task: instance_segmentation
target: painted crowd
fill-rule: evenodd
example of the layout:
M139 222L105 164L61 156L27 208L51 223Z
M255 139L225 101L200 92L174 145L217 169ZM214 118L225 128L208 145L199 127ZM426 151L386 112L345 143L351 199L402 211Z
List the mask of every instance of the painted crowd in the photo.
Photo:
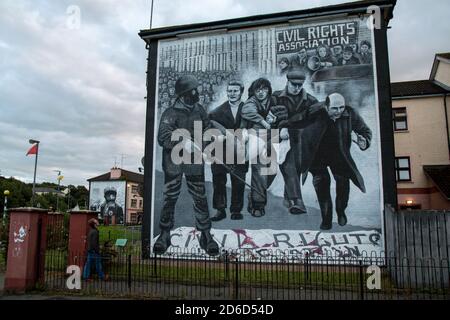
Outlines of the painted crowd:
M310 50L306 48L302 48L296 53L282 58L278 60L279 73L283 75L288 73L289 71L302 70L308 74L321 69L339 66L344 66L366 64L372 64L373 59L372 54L372 47L369 41L363 39L359 45L355 43L347 45L343 45L339 44L332 47L326 45L322 45L314 49Z

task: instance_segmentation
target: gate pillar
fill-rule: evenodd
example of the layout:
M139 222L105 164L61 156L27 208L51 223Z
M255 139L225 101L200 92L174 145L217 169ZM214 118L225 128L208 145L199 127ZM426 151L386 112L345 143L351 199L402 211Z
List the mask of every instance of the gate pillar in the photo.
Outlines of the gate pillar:
M33 288L36 284L38 280L43 279L44 274L46 241L47 214L47 210L32 208L16 208L10 210L10 223L8 252L7 267L4 286L4 290L8 292L21 293Z
M77 265L81 268L83 268L85 261L87 253L87 237L89 230L88 221L93 218L97 218L97 212L93 211L84 210L82 211L71 211L70 214L69 241L68 264L71 265Z

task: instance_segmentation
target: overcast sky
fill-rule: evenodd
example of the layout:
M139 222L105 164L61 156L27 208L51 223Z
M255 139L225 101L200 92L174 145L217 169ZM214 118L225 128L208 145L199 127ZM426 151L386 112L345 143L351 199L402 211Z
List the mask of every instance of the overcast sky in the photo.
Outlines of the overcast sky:
M137 35L138 31L149 27L150 0L68 0L48 1L0 0L0 176L12 176L31 183L33 176L34 156L24 156L29 148L28 139L33 138L41 141L37 181L56 181L56 169L62 170L64 184L87 184L86 179L107 172L116 162L120 167L123 153L123 168L137 172L144 150L145 114L145 89L146 51L144 42ZM399 0L389 32L390 61L392 81L428 79L435 52L450 52L449 31L450 1L446 0ZM260 14L303 9L318 6L349 2L334 0L292 0L286 1L252 0L181 0L169 1L155 0L153 27L212 21ZM80 27L73 30L73 13L71 5L80 9Z

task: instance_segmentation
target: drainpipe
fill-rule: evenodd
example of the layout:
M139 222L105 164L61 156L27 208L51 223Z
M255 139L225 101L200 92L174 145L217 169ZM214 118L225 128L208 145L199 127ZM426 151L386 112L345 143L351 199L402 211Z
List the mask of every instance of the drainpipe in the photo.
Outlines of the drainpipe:
M448 142L449 156L449 160L450 158L450 137L448 116L447 103L447 99L448 93L447 93L445 94L444 95L444 100L445 118L446 122L447 138Z

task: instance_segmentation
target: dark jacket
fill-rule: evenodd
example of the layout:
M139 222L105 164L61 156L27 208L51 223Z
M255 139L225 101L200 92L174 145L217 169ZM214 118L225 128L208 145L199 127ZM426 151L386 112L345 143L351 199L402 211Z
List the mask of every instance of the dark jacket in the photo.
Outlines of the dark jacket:
M234 119L229 102L227 101L209 113L209 119L216 122L220 125L225 129L235 130L240 129L241 123L241 114L244 103L242 101L240 104L236 115L236 119ZM217 164L212 164L211 166L213 174L216 173L223 173L227 171L223 165ZM244 172L248 172L248 162L247 164L237 165L236 166L232 165L229 167L233 167L233 170L237 169ZM223 159L225 163L227 161L226 154L227 147L226 143L229 143L224 141L223 155ZM235 158L233 163L236 164L237 162L237 152L235 148ZM214 127L213 123L211 127Z
M373 57L371 52L369 52L365 54L360 53L360 60L362 64L372 64L373 60Z
M302 60L301 60L299 55L297 54L295 54L291 56L289 60L290 60L290 68L293 70L302 70L306 68L307 66L308 60L308 56L307 56Z
M338 65L341 66L353 65L357 65L361 64L361 62L359 58L354 55L348 60L346 62L342 57L338 62ZM345 61L345 65L344 62L344 60Z
M300 131L297 129L303 129L307 123L306 121L309 117L313 111L310 106L317 104L318 100L311 95L307 93L303 88L300 93L301 99L296 102L294 97L288 94L286 87L284 90L275 92L273 95L276 99L276 104L285 106L288 110L288 121L281 126L289 129L290 139L293 143L299 142L300 135Z
M88 251L93 251L97 253L99 253L99 233L98 229L91 227L88 234L87 241L87 247Z
M351 132L353 131L362 136L367 140L367 149L369 148L372 138L372 131L366 124L360 115L352 108L347 106L341 118L336 121L339 134L338 140L339 144L338 148L339 152L336 156L344 160L347 176L364 194L366 191L364 181L351 155L350 149L352 144ZM312 165L321 142L321 140L326 131L329 118L328 113L324 107L320 112L310 126L303 130L302 137L302 162L303 184L305 183L309 170Z
M330 54L326 55L328 56L322 57L318 56L321 63L331 63L333 67L338 65L338 61L335 57ZM324 68L323 66L322 68Z
M110 217L115 216L116 218L116 224L122 224L123 222L123 208L115 202L112 203L106 202L102 204L100 209L102 218L104 219L107 217L112 216Z
M171 141L172 133L177 129L186 129L190 134L191 141L194 141L194 121L201 121L203 126L203 132L210 128L209 118L203 107L198 103L193 106L188 106L177 100L172 107L168 109L162 114L158 134L158 142L161 147L163 147L162 164L164 172L170 175L178 175L184 173L188 175L204 175L204 163L200 164L194 164L194 154L191 155L191 164L185 164L177 165L172 162L171 155L172 150L180 141ZM203 151L203 142L198 142L199 146Z

